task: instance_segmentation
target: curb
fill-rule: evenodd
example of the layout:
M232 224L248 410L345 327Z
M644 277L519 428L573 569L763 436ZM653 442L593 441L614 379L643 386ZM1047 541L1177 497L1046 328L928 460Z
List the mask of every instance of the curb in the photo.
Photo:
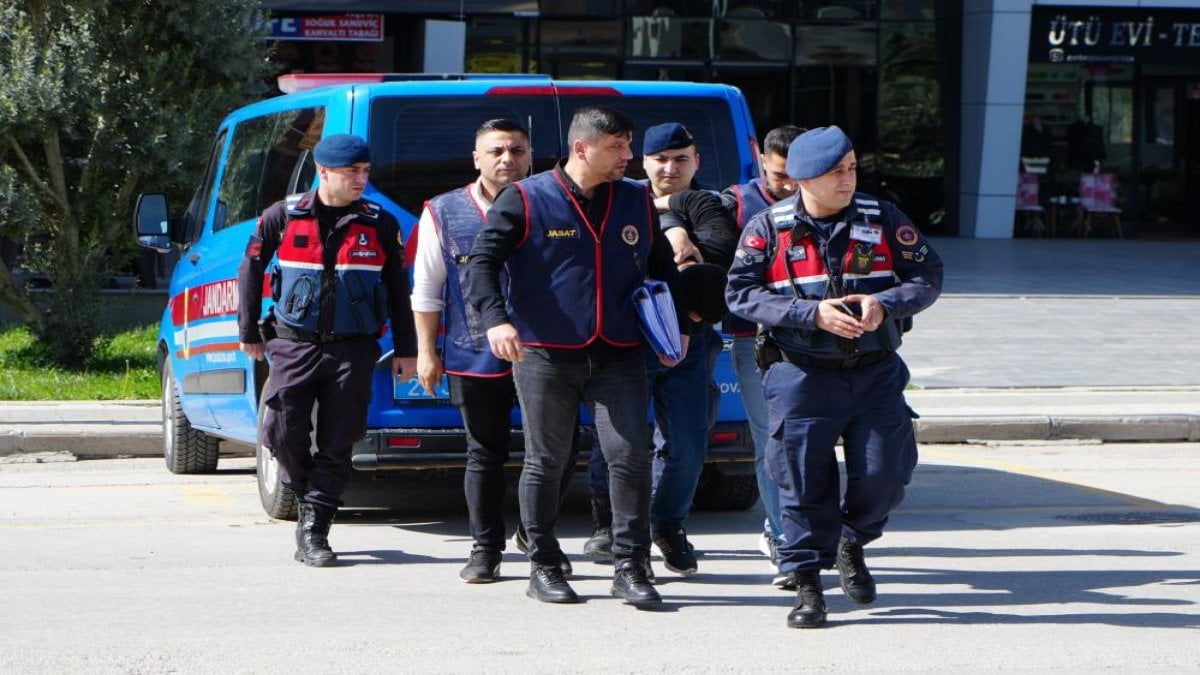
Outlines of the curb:
M916 420L917 442L931 444L966 443L976 441L1034 441L1097 440L1109 442L1141 442L1200 441L1200 415L1186 414L1107 416L1105 415L1024 415L1002 416L928 416Z
M981 442L1026 441L1056 441L1155 442L1200 441L1200 414L1160 414L1156 415L1064 415L926 416L915 421L918 442L924 444L949 444ZM57 428L53 431L10 429L0 430L0 456L31 453L70 453L82 457L160 456L163 451L161 425L157 423L123 424L115 428L108 424L75 424ZM222 443L223 451L232 451L238 444ZM82 446L87 448L86 454L78 454Z

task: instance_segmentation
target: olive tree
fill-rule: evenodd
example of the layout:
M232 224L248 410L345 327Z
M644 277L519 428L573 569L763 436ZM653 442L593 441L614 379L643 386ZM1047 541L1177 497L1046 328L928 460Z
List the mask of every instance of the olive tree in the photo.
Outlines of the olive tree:
M100 283L133 254L130 224L136 195L143 190L165 191L179 197L197 182L216 123L228 111L258 94L268 67L268 49L255 0L0 0L0 235L23 245L22 274L0 264L0 300L27 323L60 364L77 363L89 353L95 337ZM47 292L32 295L25 280L35 274L50 281Z

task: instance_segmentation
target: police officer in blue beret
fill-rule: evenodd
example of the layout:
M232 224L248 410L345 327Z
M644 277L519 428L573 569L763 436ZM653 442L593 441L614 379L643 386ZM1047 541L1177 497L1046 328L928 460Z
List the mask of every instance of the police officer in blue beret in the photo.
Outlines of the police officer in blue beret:
M726 288L730 311L762 326L758 355L772 436L766 449L766 462L779 488L784 534L779 567L797 593L797 603L788 616L789 627L810 628L824 625L827 613L819 571L836 566L844 594L856 604L870 604L876 597L875 582L864 561L863 546L881 536L891 510L900 503L918 458L911 413L903 395L910 373L896 352L913 315L930 306L940 294L943 278L942 261L911 221L893 204L856 191L856 156L850 139L836 126L816 128L799 135L788 148L787 171L799 184L799 193L750 219L742 234ZM839 494L838 465L834 449L839 437L843 443L847 477L845 495Z
M277 202L263 212L252 234L238 273L240 350L258 361L270 355L270 377L262 394L264 410L259 439L280 463L281 482L300 499L294 559L314 568L334 565L338 561L328 542L328 533L350 476L352 444L365 433L373 370L380 355L379 337L390 318L393 345L392 374L407 382L416 372L416 340L400 229L397 220L375 203L362 198L371 166L368 144L356 135L338 134L322 138L313 151L320 186ZM260 328L264 273L270 273L274 306ZM312 410L317 402L316 453L311 452Z

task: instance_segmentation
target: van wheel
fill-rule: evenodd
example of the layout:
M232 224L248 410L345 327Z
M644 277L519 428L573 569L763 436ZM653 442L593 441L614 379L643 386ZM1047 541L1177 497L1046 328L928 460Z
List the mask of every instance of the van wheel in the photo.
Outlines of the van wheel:
M755 505L759 497L756 475L752 473L728 473L711 464L704 467L693 502L695 508L711 511L727 511L746 510Z
M295 493L280 482L279 464L271 451L261 443L261 425L264 418L265 406L264 398L260 395L258 410L258 420L260 433L256 434L256 449L257 481L261 504L269 517L284 520L296 520L298 516L298 499Z
M162 418L164 441L164 455L167 468L174 474L191 474L212 472L217 468L219 457L219 439L193 429L182 408L178 386L173 375L169 360L163 364L162 379Z

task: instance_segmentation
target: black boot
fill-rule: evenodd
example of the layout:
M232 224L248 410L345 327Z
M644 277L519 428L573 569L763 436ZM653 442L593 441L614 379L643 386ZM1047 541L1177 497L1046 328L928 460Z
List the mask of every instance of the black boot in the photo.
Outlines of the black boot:
M619 561L616 565L613 584L610 592L613 596L624 599L626 603L640 609L655 607L661 605L661 597L651 583L647 575L649 564L648 560L639 560L630 558Z
M607 496L600 498L592 498L591 503L593 526L593 532L590 538L583 544L583 553L595 562L609 562L613 559L612 546L613 542L612 525L612 515L611 502Z
M797 586L797 605L789 614L787 620L788 628L816 628L825 624L827 614L819 570L807 570L794 573Z
M839 574L841 586L847 597L857 604L864 605L872 603L876 598L876 583L865 564L862 546L843 538L839 543L836 558L836 564Z
M336 565L337 557L332 551L328 542L328 534L336 512L336 508L302 502L299 505L299 514L296 531L297 549L294 556L296 560L313 567L323 567Z

